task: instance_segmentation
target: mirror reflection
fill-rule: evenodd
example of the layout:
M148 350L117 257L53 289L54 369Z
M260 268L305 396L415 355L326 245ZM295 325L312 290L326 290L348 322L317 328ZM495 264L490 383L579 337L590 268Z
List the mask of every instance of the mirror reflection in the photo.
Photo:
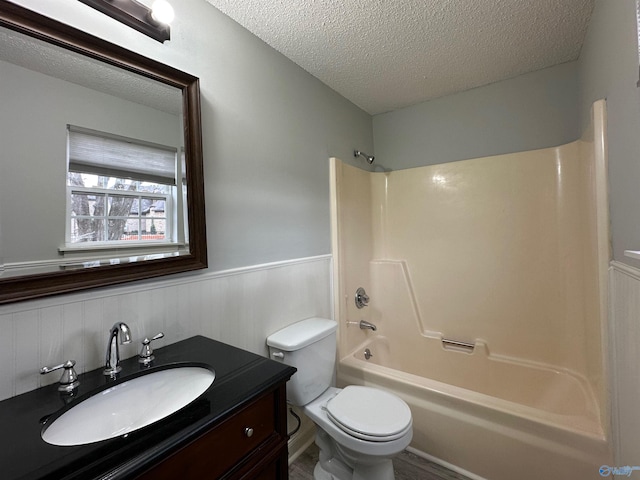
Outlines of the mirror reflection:
M190 85L174 86L170 75L177 75L169 66L167 81L143 64L139 73L129 66L125 69L101 58L96 59L7 28L0 28L0 141L3 159L0 163L0 303L3 303L2 286L11 286L10 280L25 279L39 280L43 274L78 271L90 268L101 271L99 284L118 283L119 279L109 275L115 265L137 264L134 279L163 274L160 269L147 276L139 266L177 257L193 257L189 231L199 231L197 258L183 269L190 270L206 267L206 255L201 248L204 243L204 215L193 218L196 209L188 185L201 184L201 165L199 113L184 110L200 103L182 96L198 82L194 76ZM183 270L174 261L167 273ZM141 57L132 53L133 63ZM95 38L99 45L109 45ZM43 17L30 13L37 20Z
M0 101L3 106L0 123L8 170L0 176L0 202L3 206L1 217L3 277L18 275L141 259L159 254L173 254L185 248L182 198L183 194L179 158L183 150L181 90L177 89L20 34L3 29L0 33Z

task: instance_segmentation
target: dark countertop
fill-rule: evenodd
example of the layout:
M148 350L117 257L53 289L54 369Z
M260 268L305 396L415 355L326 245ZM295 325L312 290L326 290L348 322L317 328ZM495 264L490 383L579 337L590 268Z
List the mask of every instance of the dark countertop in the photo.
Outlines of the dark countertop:
M111 479L116 480L133 478L151 465L165 458L188 440L204 432L253 399L291 377L296 369L252 353L200 336L196 336L156 350L152 369L175 363L194 362L210 365L215 371L215 380L209 389L195 401L168 417L148 426L120 437L80 446L56 446L48 444L41 439L42 421L65 407L56 383L0 402L0 479L5 480L24 480L47 479L63 480ZM77 403L108 383L113 384L99 369L81 375L77 395L71 402ZM141 369L137 361L137 356L120 362L123 369L116 382L124 381L125 377L139 373Z

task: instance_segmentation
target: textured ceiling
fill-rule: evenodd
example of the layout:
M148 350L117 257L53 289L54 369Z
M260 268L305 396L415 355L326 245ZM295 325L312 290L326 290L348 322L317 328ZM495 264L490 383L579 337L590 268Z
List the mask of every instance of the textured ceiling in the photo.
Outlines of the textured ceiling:
M214 6L342 95L371 114L385 112L576 59L579 54L593 6L592 0L206 0Z

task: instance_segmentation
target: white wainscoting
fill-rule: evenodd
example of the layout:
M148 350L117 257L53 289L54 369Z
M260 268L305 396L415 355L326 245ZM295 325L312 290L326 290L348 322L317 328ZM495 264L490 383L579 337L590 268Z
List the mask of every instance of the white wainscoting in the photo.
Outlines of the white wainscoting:
M640 466L640 270L619 262L612 262L610 270L610 350L613 423L615 460L617 466Z
M58 371L44 376L39 374L40 366L55 365L69 359L77 360L76 370L80 373L100 367L104 362L108 331L115 321L125 321L132 330L134 343L121 346L121 358L130 358L138 353L141 339L163 331L166 338L156 341L156 348L196 335L203 335L263 355L267 354L265 339L272 332L298 320L314 316L332 318L331 254L224 271L192 275L155 281L149 281L32 301L0 306L0 400L58 381Z

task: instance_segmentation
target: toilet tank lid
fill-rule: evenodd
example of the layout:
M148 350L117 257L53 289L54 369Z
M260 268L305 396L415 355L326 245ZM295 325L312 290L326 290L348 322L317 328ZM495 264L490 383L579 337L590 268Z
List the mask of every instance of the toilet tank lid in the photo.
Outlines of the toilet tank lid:
M315 317L312 317L292 324L274 333L267 338L267 345L276 348L286 351L294 351L307 346L322 339L336 331L338 323L333 320Z

